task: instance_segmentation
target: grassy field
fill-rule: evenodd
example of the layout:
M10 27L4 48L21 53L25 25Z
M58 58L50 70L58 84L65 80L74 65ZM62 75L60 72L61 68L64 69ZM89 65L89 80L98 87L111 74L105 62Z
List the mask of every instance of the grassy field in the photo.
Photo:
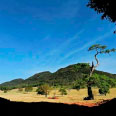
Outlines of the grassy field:
M57 95L58 99L51 99L47 98L43 95L37 95L36 91L35 93L36 89L35 87L32 92L28 92L28 93L23 91L21 92L20 92L16 89L9 91L6 93L5 93L2 91L0 91L0 97L2 97L8 99L12 101L16 101L31 102L43 102L41 101L50 102L65 103L67 103L72 104L70 103L84 102L88 102L93 103L98 102L104 100L111 99L116 97L116 88L114 88L110 89L110 93L105 96L103 95L99 95L98 90L99 89L93 89L93 92L95 96L95 100L85 101L82 99L87 96L87 91L86 89L82 89L78 91L76 90L70 89L72 90L67 90L68 94L63 96L57 91L59 90L56 90L56 97ZM49 97L53 97L55 90L52 90L48 96Z

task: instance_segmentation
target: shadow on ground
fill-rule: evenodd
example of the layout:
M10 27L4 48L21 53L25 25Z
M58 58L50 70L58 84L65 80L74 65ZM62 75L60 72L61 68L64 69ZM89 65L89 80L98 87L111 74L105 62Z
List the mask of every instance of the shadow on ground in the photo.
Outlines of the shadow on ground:
M27 115L31 114L35 115L37 114L41 116L42 115L48 115L53 116L60 115L58 116L62 115L64 116L68 115L73 116L73 115L78 116L92 116L96 115L101 116L99 115L108 116L113 116L113 115L115 116L116 110L116 98L111 100L106 103L102 104L99 106L91 107L90 109L90 107L74 105L71 105L59 103L55 103L41 102L33 103L17 102L12 102L3 98L0 98L0 113L3 113L9 115Z

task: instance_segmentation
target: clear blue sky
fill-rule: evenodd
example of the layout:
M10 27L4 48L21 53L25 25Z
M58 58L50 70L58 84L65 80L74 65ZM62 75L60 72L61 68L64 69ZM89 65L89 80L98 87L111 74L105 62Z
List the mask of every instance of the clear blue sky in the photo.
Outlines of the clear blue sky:
M110 48L116 48L116 35L112 34L115 28L115 25L106 20L101 20L99 15L97 15L95 11L86 7L87 1L89 0L2 0L0 3L0 83L14 79L19 78L26 78L36 73L44 71L49 71L53 72L62 67L63 67L80 62L85 62L90 63L94 58L93 56L94 52L87 52L88 47L92 45L97 43L101 44L106 45ZM99 56L100 63L99 70L105 71L113 73L116 73L116 52L110 55L112 56L106 55Z

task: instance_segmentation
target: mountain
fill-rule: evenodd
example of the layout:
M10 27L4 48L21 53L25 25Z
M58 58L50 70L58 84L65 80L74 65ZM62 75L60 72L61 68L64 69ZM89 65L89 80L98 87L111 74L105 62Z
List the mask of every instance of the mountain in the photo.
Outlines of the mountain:
M43 80L43 81L47 78L48 78L53 74L51 72L47 71L43 72L41 72L34 75L30 77L25 80L26 83L38 81L39 80Z
M76 64L70 65L64 68L62 68L53 73L49 72L49 71L38 73L24 80L22 79L17 79L7 82L0 84L0 87L21 87L30 86L28 85L32 86L36 86L40 85L44 83L49 83L51 85L70 85L74 83L77 79L83 79L85 75L88 75L90 70L90 65L87 63L80 63ZM95 70L94 74L95 73L96 73L100 75L105 75L109 77L110 78L116 78L116 74L113 74L106 72Z
M0 84L0 86L10 86L8 87L13 86L15 86L23 83L25 81L23 79L19 78L20 79L11 80L13 81L6 82L2 84Z

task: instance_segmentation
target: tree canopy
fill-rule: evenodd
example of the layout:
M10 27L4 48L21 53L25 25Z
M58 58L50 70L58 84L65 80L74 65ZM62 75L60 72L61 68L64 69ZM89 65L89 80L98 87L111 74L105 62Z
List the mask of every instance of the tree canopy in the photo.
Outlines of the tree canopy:
M116 52L116 49L115 48L109 49L107 49L107 46L98 44L94 44L96 45L92 45L88 50L88 51L97 50L95 51L99 54L108 53L109 54L111 52Z
M89 0L88 4L86 5L89 7L93 9L98 13L101 13L102 14L101 19L107 19L112 22L115 23L116 23L116 17L115 13L116 9L116 5L115 0ZM116 31L114 31L115 32L116 34Z

